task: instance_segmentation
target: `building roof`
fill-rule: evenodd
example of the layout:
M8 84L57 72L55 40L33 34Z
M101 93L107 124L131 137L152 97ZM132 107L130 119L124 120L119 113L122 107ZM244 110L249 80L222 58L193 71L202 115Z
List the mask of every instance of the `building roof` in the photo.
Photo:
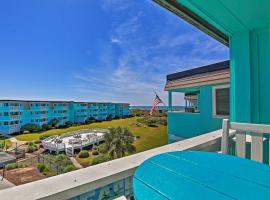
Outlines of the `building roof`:
M167 81L166 83L165 90L172 90L183 89L201 86L205 85L218 84L225 83L229 83L230 79L230 70L229 61L227 60L228 61L224 61L204 66L172 74L168 75L167 76Z
M195 12L194 12L185 5L175 0L153 0L161 6L178 16L207 34L224 44L224 45L229 46L229 37L221 31L215 26L210 23L202 17L200 16ZM204 3L206 2L201 2Z
M195 0L152 0L154 1L163 7L209 35L229 47L229 37L233 36L240 32L246 31L247 32L253 30L259 29L263 27L268 27L270 23L270 11L269 13L270 1L268 0L262 0L258 1L252 0L239 0L235 1L223 0L214 0L210 1L204 0L205 1Z
M167 75L167 81L170 81L179 79L192 76L199 74L207 73L211 72L218 71L226 69L229 69L229 60L225 60L227 61L224 61L208 65L192 69L183 71L176 73L172 73L174 74Z
M128 104L128 105L131 103L122 103L116 102L118 103L110 102L83 102L79 101L81 102L73 101L64 101L58 100L60 101L54 100L27 100L11 99L0 99L0 102L16 102L33 103L77 103L94 104Z

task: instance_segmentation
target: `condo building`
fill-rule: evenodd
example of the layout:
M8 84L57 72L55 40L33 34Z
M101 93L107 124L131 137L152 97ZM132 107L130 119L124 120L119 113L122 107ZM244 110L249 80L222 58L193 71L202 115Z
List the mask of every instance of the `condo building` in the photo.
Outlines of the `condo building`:
M228 60L196 68L167 75L167 79L165 89L168 93L168 143L172 143L178 141L194 137L220 129L222 126L222 120L230 118L230 65ZM173 95L182 92L185 104L185 109L181 112L173 110L173 101L180 97Z
M111 103L89 102L58 101L34 101L12 100L0 100L0 134L3 135L19 132L22 126L26 124L33 124L41 126L50 122L51 120L56 119L59 121L59 125L64 125L68 121L75 123L82 123L89 119L104 120L110 118L120 118L125 117L129 115L129 103Z

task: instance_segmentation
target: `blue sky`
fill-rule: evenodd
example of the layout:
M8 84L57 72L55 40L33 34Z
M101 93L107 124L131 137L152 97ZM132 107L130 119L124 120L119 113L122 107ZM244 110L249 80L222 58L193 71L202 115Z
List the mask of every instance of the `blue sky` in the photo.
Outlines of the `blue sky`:
M150 105L155 91L167 102L167 94L163 90L167 74L176 72L223 60L228 59L228 49L221 44L154 3L150 0L98 0L94 1L88 0L22 0L0 1L0 98L23 99L97 101L129 102L133 105ZM181 104L180 96L176 102Z

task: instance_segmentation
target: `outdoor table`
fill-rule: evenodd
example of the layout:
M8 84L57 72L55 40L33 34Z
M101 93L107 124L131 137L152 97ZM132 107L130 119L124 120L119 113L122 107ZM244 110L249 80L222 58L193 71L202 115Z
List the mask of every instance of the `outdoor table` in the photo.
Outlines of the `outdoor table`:
M252 199L256 200L263 199L270 199L270 168L268 165L242 158L212 152L190 151L179 151L175 152L164 153L153 157L147 160L140 165L136 171L133 178L133 183L134 195L136 200L154 200L173 199L177 200L196 199L212 199L216 200L221 199Z

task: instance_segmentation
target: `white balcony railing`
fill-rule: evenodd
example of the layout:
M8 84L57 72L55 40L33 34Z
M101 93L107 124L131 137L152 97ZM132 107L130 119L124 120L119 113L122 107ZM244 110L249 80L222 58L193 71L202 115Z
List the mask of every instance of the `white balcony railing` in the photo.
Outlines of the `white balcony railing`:
M10 119L13 120L18 120L19 119L19 115L10 115Z
M247 154L246 155L247 147L247 143L250 143L251 147L250 149L251 153L251 159L259 162L263 162L264 155L263 154L267 152L266 151L270 152L268 148L264 148L264 141L267 141L270 134L270 125L262 124L257 124L239 123L231 122L227 119L223 119L223 127L222 146L221 151L222 149L222 153L227 154L230 150L232 145L229 144L232 142L232 137L234 137L235 143L235 148L236 156L246 158ZM270 165L270 153L268 153L268 162Z
M19 110L20 107L18 106L10 106L10 108L9 106L10 110L15 111Z
M9 125L9 128L12 129L18 129L19 127L19 125L17 124L12 124L14 125Z
M219 151L221 142L222 130L217 131L206 134L157 148L136 154L97 165L60 175L35 182L30 183L0 191L1 200L20 199L23 197L24 200L31 199L69 199L73 197L79 197L83 194L86 196L94 193L103 188L110 187L115 184L119 184L114 188L119 188L120 184L119 183L124 181L129 183L124 190L127 197L132 194L132 177L136 169L144 160L161 153L173 151L194 150ZM120 196L125 194L121 193L117 193ZM107 188L106 192L111 189Z

